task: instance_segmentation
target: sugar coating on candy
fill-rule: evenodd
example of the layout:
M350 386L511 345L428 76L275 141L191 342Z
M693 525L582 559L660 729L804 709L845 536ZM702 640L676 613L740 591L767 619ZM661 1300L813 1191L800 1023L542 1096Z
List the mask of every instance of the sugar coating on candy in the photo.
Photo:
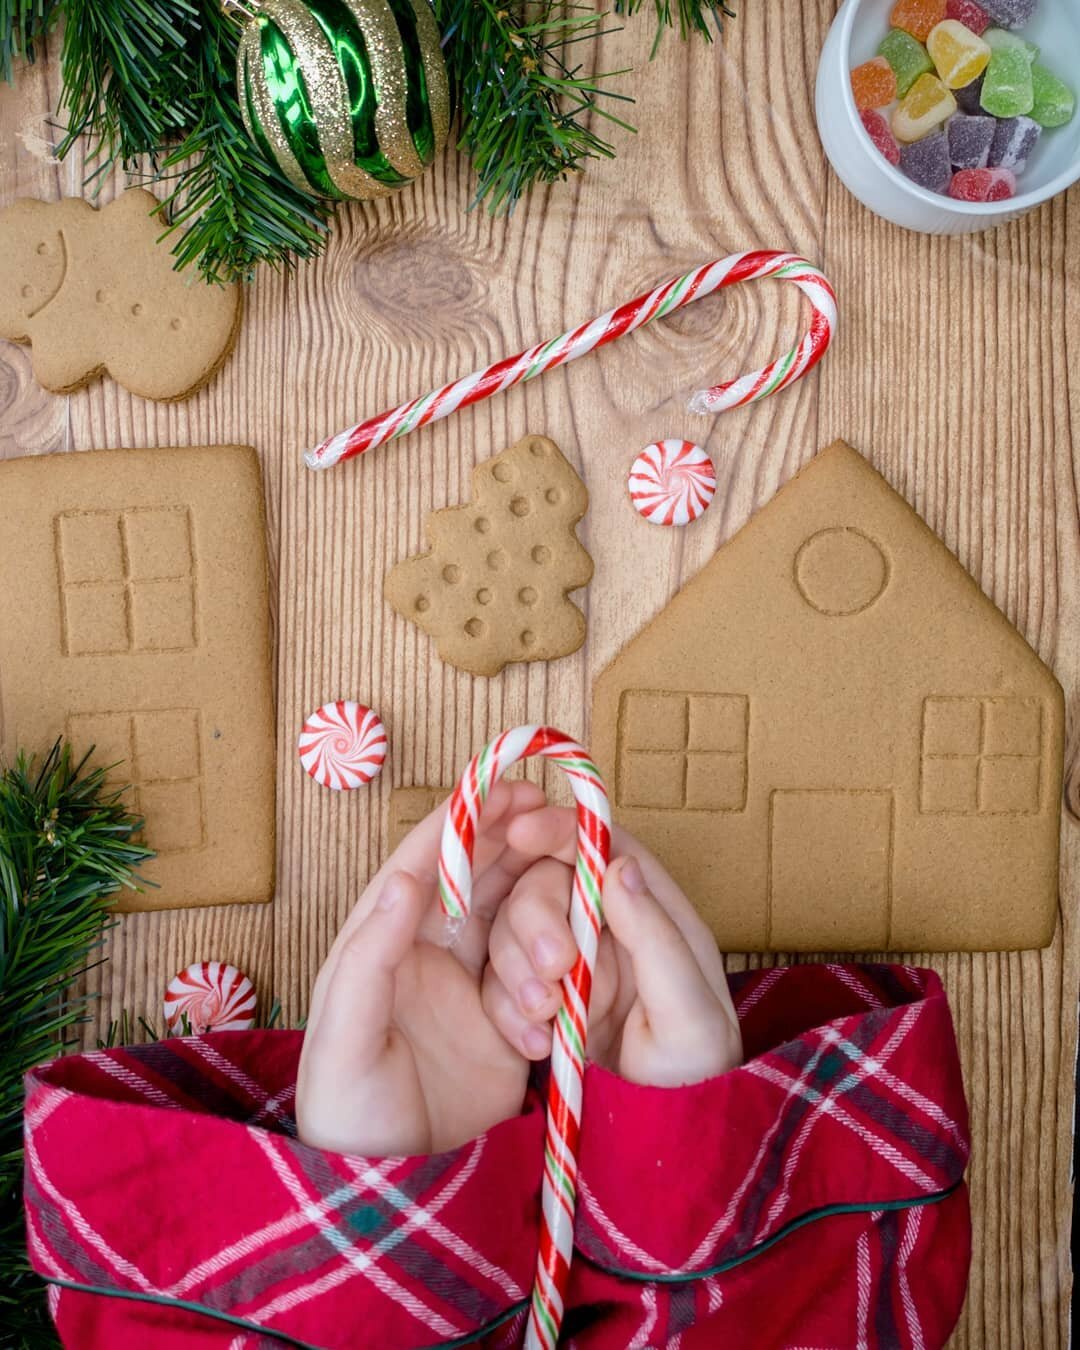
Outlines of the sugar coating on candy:
M981 76L976 80L961 89L953 91L960 111L966 114L975 115L981 113L981 96L983 77Z
M953 176L949 153L947 136L944 131L938 131L910 144L902 145L900 152L900 169L910 180L932 192L943 193L948 187Z
M923 44L901 29L893 28L879 43L878 54L888 61L896 77L898 97L904 97L918 77L932 71L933 65Z
M989 28L983 35L983 39L992 50L997 50L1003 48L1009 48L1022 52L1030 63L1038 59L1039 49L1037 45L1024 38L1021 34L998 28Z
M881 56L877 56L851 70L851 82L854 101L859 110L881 108L892 102L897 94L897 82L895 74L887 59Z
M1012 29L1022 28L1031 20L1039 0L981 0L982 6L995 24L1003 28ZM1062 0L1055 0L1056 4Z
M961 201L976 202L989 202L1007 200L1016 194L1016 177L1011 170L1003 168L962 169L955 174L948 186L948 195Z
M990 17L985 10L973 0L947 0L946 9L946 18L958 20L976 35L981 35L990 24Z
M982 74L990 60L991 48L979 37L957 20L945 19L932 30L927 39L927 49L943 83L950 89L962 88Z
M919 77L893 112L891 122L893 133L901 143L916 141L932 132L956 112L957 107L955 98L937 77L927 74Z
M957 112L949 121L946 127L950 160L953 168L981 168L987 165L998 124L994 118L984 115L969 115Z
M906 31L920 42L924 43L932 28L944 19L946 14L946 0L896 0L890 15L891 26Z
M1064 125L1070 121L1075 111L1075 95L1066 84L1040 64L1034 63L1031 68L1033 87L1033 104L1030 116L1043 127L1053 128Z
M340 700L323 705L308 717L299 737L298 751L303 767L315 781L336 791L356 789L375 778L381 770L387 753L387 739L384 725L376 713L366 706L352 701Z
M879 152L895 167L900 164L900 148L884 116L876 110L866 109L860 111L860 118L871 140Z
M1022 173L1041 133L1041 126L1031 118L1022 116L1014 118L997 120L994 124L994 134L986 164L990 167L1001 167L1009 169L1018 174Z
M981 107L996 117L1011 117L1030 114L1034 105L1034 90L1031 64L1022 50L1012 47L994 48L985 73L981 95Z

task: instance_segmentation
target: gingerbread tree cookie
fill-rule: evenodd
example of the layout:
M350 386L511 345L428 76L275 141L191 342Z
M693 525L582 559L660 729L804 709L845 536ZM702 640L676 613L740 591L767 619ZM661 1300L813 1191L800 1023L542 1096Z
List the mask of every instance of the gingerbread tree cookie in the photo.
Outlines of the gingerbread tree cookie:
M477 675L494 676L508 663L554 659L575 652L585 640L585 615L568 598L568 593L587 584L593 574L593 562L577 538L574 528L588 507L585 485L552 440L530 435L497 457L476 466L471 503L434 512L425 525L431 552L406 559L388 573L383 592L394 609L433 637L442 660Z
M154 214L159 202L144 189L133 187L99 211L78 197L46 202L23 197L0 213L0 337L31 345L34 376L46 390L67 394L106 372L136 396L169 402L188 397L210 379L230 354L238 331L241 307L239 286L215 287L176 272L168 245L161 242L162 220Z

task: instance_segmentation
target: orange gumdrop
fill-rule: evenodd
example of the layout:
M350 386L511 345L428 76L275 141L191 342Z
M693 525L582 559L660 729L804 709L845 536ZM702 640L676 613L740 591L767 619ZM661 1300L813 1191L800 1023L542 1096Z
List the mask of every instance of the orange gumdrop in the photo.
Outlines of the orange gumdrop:
M920 42L925 43L932 29L946 17L947 0L896 0L891 13L890 20L892 26L906 31Z
M897 95L897 82L895 73L887 60L883 57L876 57L852 69L851 74L851 82L854 99L857 109L862 110L882 108L891 102Z

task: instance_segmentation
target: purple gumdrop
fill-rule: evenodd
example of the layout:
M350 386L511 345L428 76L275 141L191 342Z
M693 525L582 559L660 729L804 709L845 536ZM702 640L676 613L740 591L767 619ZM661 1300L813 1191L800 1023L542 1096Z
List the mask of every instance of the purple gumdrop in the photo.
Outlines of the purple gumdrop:
M983 10L988 13L995 24L1003 28L1012 29L1022 28L1030 21L1037 6L1038 0L978 0Z
M968 115L958 112L945 124L951 165L957 169L983 168L987 166L996 127L995 119L990 116Z
M987 162L989 166L1007 168L1018 174L1022 173L1041 133L1041 126L1026 115L1001 120L997 123Z
M960 112L970 115L978 115L981 111L981 95L984 77L980 75L977 79L960 89L953 91Z
M944 131L939 131L913 143L901 146L900 167L907 177L920 186L934 192L944 193L953 177L947 137Z

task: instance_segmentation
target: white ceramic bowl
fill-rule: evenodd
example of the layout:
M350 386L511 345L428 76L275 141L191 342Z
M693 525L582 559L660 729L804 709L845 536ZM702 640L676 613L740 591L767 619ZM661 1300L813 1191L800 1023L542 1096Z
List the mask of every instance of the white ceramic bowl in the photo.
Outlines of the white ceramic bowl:
M849 190L875 213L899 225L921 232L957 234L977 231L1013 219L1080 180L1080 109L1067 126L1045 130L1018 184L1018 195L1006 202L968 203L935 194L913 183L879 153L863 127L853 100L849 76L852 68L873 57L888 28L893 0L845 0L823 46L816 82L816 113L820 137L832 166ZM1075 90L1080 82L1080 0L1041 0L1035 16L1022 33L1041 47L1047 66Z

